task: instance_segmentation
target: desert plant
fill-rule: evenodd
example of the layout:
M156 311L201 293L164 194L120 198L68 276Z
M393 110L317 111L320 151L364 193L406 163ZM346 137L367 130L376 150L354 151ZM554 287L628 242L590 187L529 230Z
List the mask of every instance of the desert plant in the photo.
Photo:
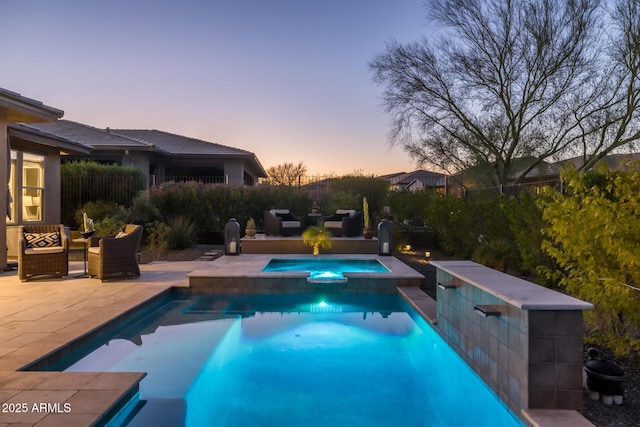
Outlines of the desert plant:
M166 236L169 228L165 223L159 221L155 221L147 227L149 248L152 256L154 260L159 260L167 248L166 240Z
M321 252L318 250L322 247L324 249L328 249L332 247L333 243L331 239L331 233L324 228L319 226L311 226L305 230L302 234L303 242L307 245L312 246L313 250L313 255L317 255Z
M363 206L364 224L364 228L366 229L370 229L370 224L369 207L367 198L364 195L363 200Z
M255 220L251 217L249 217L246 224L246 228L255 229L256 227Z
M194 238L196 229L195 224L185 217L183 216L179 216L172 219L168 225L168 229L165 235L167 248L173 250L178 250L185 249L191 246Z

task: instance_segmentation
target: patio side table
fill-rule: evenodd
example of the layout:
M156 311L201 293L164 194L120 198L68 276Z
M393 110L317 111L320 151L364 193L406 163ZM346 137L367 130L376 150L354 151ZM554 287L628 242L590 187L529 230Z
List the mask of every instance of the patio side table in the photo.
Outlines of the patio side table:
M90 239L91 238L76 238L71 241L75 243L79 243L83 244L83 263L84 269L83 273L78 275L74 276L74 278L89 277L87 270L87 264L88 250Z
M308 213L307 216L308 217L310 221L310 225L312 225L319 226L323 216L321 213Z

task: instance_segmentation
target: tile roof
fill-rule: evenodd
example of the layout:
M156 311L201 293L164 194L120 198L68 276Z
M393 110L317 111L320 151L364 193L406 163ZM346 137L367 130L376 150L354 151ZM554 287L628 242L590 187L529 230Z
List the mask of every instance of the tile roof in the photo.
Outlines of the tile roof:
M145 141L160 150L170 154L199 156L204 155L227 156L254 156L254 153L245 150L210 142L157 130L142 130L112 129L111 133L127 137L137 141Z
M23 126L81 143L90 146L94 149L120 149L143 150L152 150L153 146L147 142L134 140L121 135L115 134L109 131L67 120L58 120L57 122L49 123L36 123L23 124Z
M423 170L417 170L412 172L399 174L393 174L388 178L391 184L391 185L404 186L412 185L415 182L420 182L427 186L445 186L445 174Z
M54 147L66 152L76 154L86 154L91 153L92 147L81 142L46 132L24 123L13 123L8 125L8 134L10 138L20 138L32 141L44 145Z
M218 159L231 158L242 158L254 169L259 177L267 177L266 172L254 153L245 150L161 131L155 130L102 129L67 120L59 120L53 123L21 123L23 127L82 144L91 147L93 152L112 150L146 151L155 152L167 157L178 156L182 158L200 157L205 159L214 157Z
M88 145L98 151L108 149L125 149L143 151L157 151L166 155L195 156L210 156L225 157L229 156L254 157L254 153L245 150L157 130L102 129L67 120L59 120L53 123L36 123L22 124L23 126Z

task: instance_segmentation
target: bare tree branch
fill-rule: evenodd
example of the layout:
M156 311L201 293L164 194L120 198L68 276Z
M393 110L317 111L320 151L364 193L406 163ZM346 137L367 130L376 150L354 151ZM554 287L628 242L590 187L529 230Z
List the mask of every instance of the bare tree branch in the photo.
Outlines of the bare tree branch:
M545 159L578 154L584 157L584 167L590 167L603 156L631 143L640 137L637 118L640 99L640 14L637 0L616 0L613 10L607 11L599 0L428 0L428 19L444 29L445 38L430 40L425 39L403 45L393 41L369 64L376 82L383 86L383 104L393 121L389 143L400 145L421 164L432 164L444 169L463 169L476 164L492 164L497 184L521 179ZM527 169L515 172L513 160L520 157L532 158Z
M301 178L307 174L307 167L301 162L296 165L292 163L285 163L268 168L267 171L269 178L267 182L272 185L294 186L298 185Z

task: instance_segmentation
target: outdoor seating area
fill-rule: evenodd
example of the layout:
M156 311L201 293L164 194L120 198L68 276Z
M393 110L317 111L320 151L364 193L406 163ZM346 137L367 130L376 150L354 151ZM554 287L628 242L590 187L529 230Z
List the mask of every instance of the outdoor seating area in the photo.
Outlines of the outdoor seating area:
M339 237L353 237L362 235L363 227L363 212L354 210L342 209L337 209L335 213L327 216L316 215L312 214L309 215L315 224L321 226L331 233L332 236ZM303 218L295 215L288 209L274 209L264 212L264 234L268 236L296 236L301 234L305 228L305 223Z
M44 279L53 277L61 279L66 278L69 274L69 252L71 248L70 230L62 224L50 225L39 224L19 226L18 243L19 250L17 264L19 279L24 282L29 280ZM143 229L141 225L128 224L119 232L111 236L92 236L85 239L74 239L73 242L82 242L84 254L84 273L73 277L89 277L96 278L102 281L132 278L140 278L139 257L139 252Z

